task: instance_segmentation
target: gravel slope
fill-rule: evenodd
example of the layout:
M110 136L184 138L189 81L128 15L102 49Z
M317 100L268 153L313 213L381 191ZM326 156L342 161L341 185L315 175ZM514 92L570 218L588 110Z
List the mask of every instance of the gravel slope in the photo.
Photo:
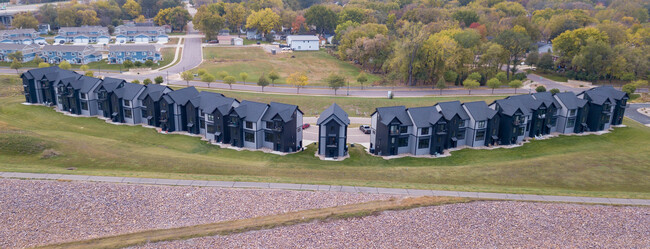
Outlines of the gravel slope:
M225 221L282 213L298 210L320 208L391 198L390 196L328 192L234 189L139 185L104 183L21 180L0 179L0 248L18 248L118 234L158 228L167 228Z
M403 211L392 211L373 216L326 222L317 222L224 236L205 237L182 241L164 242L146 245L140 248L392 248L641 248L650 248L650 209L643 207L628 207L520 202L473 202L469 203L420 208Z

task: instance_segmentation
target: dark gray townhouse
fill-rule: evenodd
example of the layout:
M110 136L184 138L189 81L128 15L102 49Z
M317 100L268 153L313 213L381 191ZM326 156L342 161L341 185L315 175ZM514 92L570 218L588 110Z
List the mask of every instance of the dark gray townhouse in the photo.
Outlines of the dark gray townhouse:
M319 129L318 154L330 158L336 158L346 156L348 152L347 143L347 129L350 123L347 113L335 103L334 103L319 115L317 122Z
M93 116L97 115L97 99L93 91L102 83L101 79L80 75L59 79L56 84L57 106L60 110L66 111L72 114L88 116Z
M434 155L441 154L446 148L445 143L448 139L448 131L447 122L435 106L428 106L424 107L419 107L409 108L406 110L413 123L413 141L410 153L414 155Z
M100 85L94 91L97 97L97 105L98 115L105 118L110 119L114 122L119 122L119 116L121 112L120 103L118 96L115 93L116 90L122 87L126 84L126 81L121 79L107 77L102 80Z
M564 134L577 133L581 133L589 130L587 121L589 110L588 101L577 97L573 92L564 92L555 94L554 97L562 108L559 111L557 122L557 131Z
M118 99L119 111L117 119L113 121L116 122L132 124L137 124L142 122L141 115L142 111L142 107L139 103L138 98L146 88L144 85L132 83L124 83L123 86L115 90L115 95Z
M201 117L201 133L210 141L221 143L231 141L230 132L231 130L228 125L228 114L241 104L234 98L225 97L218 95L209 95L201 98L201 104L200 109Z
M50 105L57 105L56 95L55 82L60 79L79 75L75 71L63 70L56 66L41 68L29 70L21 75L23 82L23 88L27 103Z
M589 100L589 110L588 119L589 129L592 131L600 131L609 129L611 125L621 125L624 116L625 110L628 106L627 101L629 97L626 92L619 91L610 86L602 86L587 90L577 95L579 98Z
M195 99L200 93L193 87L185 88L167 93L160 102L161 118L161 128L167 132L180 131L186 131L195 134L199 134L198 127L198 113L197 108L199 105L199 101Z
M227 116L227 124L230 136L230 141L226 140L224 142L236 147L243 147L253 149L260 149L262 146L262 117L269 107L268 104L244 100L237 107L233 108Z
M499 144L499 127L500 121L499 116L496 111L488 107L488 105L483 101L477 101L475 102L471 102L463 103L462 105L469 117L469 123L467 127L467 134L466 145L473 147L490 146Z
M390 156L412 152L412 137L413 123L406 110L405 106L393 106L391 107L378 107L371 115L371 127L370 152L382 156Z
M164 95L174 90L166 86L154 84L150 84L146 86L144 91L139 95L138 100L140 102L141 112L141 123L151 126L160 127L160 101Z
M442 102L434 105L443 116L443 117L447 123L447 129L448 137L444 142L443 140L444 145L443 146L445 149L454 148L466 145L467 130L467 126L469 122L469 116L461 105L460 101L451 101L449 102Z
M263 133L254 132L258 138L263 137L262 146L280 152L296 152L302 148L302 138L303 112L295 105L273 102L271 102L262 117L261 122L262 120Z
M523 141L526 135L529 120L532 118L532 113L529 108L514 99L505 98L505 99L497 100L489 105L490 108L496 110L499 117L499 144L504 145L518 144Z

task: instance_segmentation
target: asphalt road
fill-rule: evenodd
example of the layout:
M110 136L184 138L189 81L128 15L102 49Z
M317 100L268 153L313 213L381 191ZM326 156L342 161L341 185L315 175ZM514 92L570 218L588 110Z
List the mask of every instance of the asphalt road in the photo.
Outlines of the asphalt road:
M650 103L641 103L637 104L630 104L630 106L625 112L625 116L634 120L642 124L650 126L650 117L647 116L638 112L639 107L640 108L650 108Z

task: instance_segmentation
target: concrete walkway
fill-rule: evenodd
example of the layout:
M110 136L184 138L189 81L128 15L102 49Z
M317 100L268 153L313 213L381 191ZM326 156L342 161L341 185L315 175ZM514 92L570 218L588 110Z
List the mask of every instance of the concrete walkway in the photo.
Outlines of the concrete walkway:
M286 183L243 182L221 181L208 181L167 179L120 177L56 174L27 173L9 172L0 172L0 178L40 179L85 181L117 183L125 183L180 186L215 187L230 188L246 188L269 189L292 190L325 191L396 195L419 196L440 196L463 197L487 199L496 199L522 201L532 201L555 202L578 203L608 204L631 205L639 205L650 206L650 200L640 199L603 198L587 197L559 196L515 194L472 192L449 191L405 189L366 187L349 186L327 185L294 184Z

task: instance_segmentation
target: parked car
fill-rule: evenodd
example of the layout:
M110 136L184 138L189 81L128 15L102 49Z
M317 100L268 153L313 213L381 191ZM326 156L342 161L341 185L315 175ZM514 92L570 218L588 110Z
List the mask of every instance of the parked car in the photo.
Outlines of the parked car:
M209 41L208 42L208 43L213 44L218 44L219 42L219 40L211 40Z
M308 123L306 123L302 125L302 128L303 130L309 128L310 126L310 124Z
M365 134L370 134L371 132L370 126L368 125L362 125L358 128Z

